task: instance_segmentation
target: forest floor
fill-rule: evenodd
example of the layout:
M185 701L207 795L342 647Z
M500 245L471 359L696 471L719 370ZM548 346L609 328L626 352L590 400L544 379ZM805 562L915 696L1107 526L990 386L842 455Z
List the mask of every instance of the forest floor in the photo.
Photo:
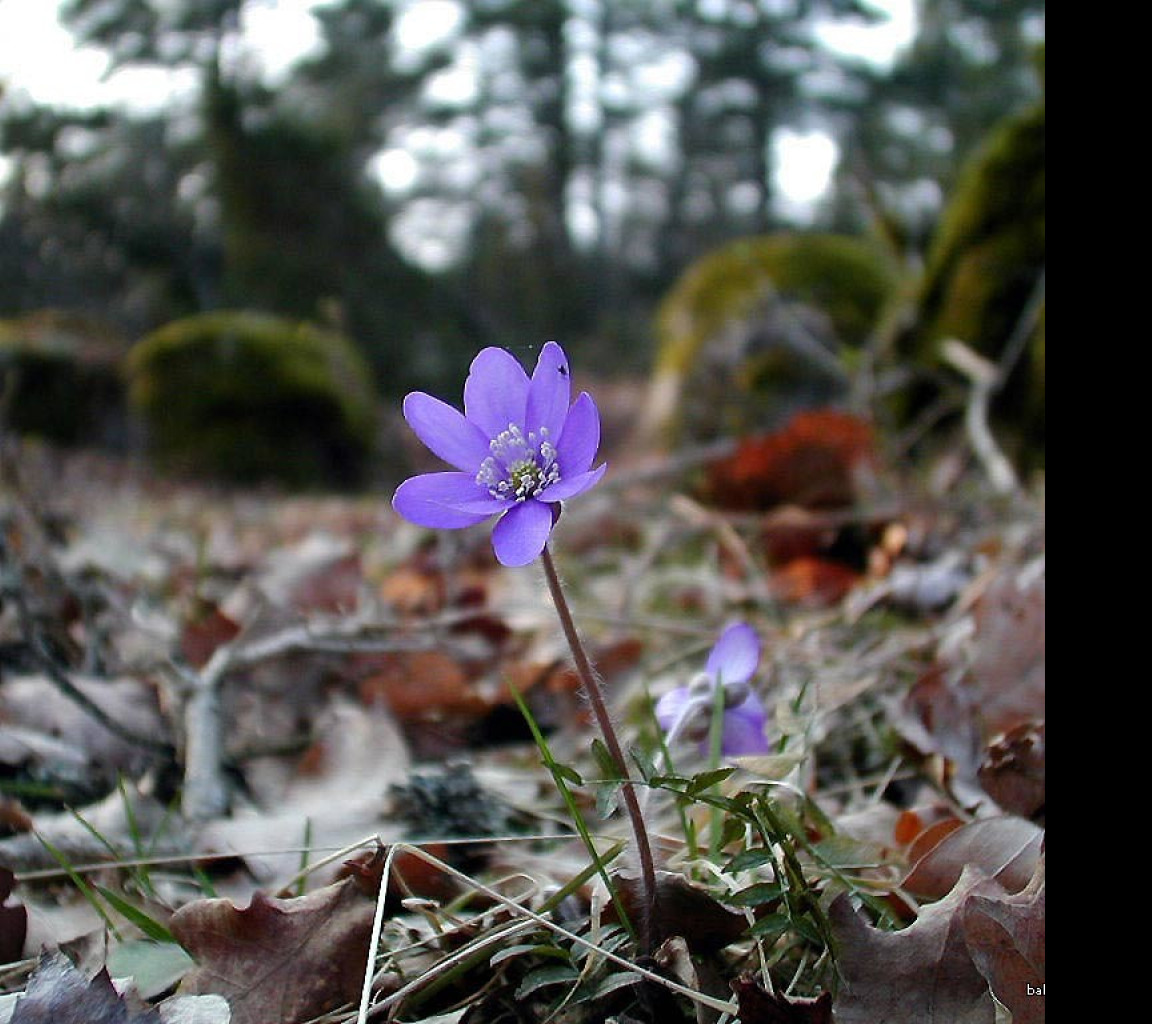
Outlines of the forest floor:
M396 518L387 495L294 496L151 478L141 464L10 443L5 455L0 633L0 966L0 1020L274 1022L385 1020L465 1022L975 1022L1044 1020L1045 519L1042 483L997 494L962 447L914 467L894 465L863 424L828 413L727 453L690 458L614 455L604 483L567 506L551 541L577 623L610 698L659 862L658 947L645 951L629 928L644 899L611 766L606 764L539 566L500 568L483 526L433 536ZM652 703L699 672L723 627L748 622L763 646L752 687L768 711L770 753L718 761L694 744L663 746Z

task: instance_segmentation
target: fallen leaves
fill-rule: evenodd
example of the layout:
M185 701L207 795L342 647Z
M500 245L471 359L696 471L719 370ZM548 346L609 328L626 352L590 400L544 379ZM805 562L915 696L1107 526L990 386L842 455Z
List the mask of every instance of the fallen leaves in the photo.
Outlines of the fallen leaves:
M1043 1024L1045 996L1045 885L1043 866L1040 865L1027 886L1017 894L1003 896L972 892L964 908L964 929L969 948L978 969L988 979L993 995L1013 1013L1013 1024Z
M872 426L856 417L830 409L798 413L786 427L775 433L744 439L734 454L709 466L706 494L713 503L731 509L767 509L788 504L812 508L840 507L851 503L856 496L858 475L875 459Z
M1046 730L1044 722L1028 722L1015 727L995 739L986 749L978 770L978 779L985 792L1005 811L1042 822L1045 808L1045 740Z
M973 821L950 830L916 860L901 887L921 898L938 899L954 888L966 867L975 865L988 877L996 880L1010 893L1021 891L1031 878L1040 860L1044 838L1044 832L1026 819L1012 816L999 816Z
M791 997L769 993L750 975L744 975L733 982L732 987L738 998L740 1024L832 1024L832 998L829 992L814 998Z
M886 931L870 926L845 893L834 901L829 912L839 952L838 963L842 984L834 1004L836 1024L993 1024L996 1017L992 995L1015 1012L1017 1007L1029 1015L1014 1019L1014 1023L1043 1021L1043 999L1027 993L1044 991L1044 868L1041 860L1028 886L1014 896L975 867L966 866L950 891L940 900L922 907L915 921L900 931Z
M894 709L893 723L910 747L923 756L943 759L942 781L965 806L993 800L1001 809L1034 818L1042 817L1045 804L1045 579L1042 559L1010 566L991 574L970 613L957 621L935 660Z
M649 683L687 679L690 652L725 616L748 615L775 654L758 682L787 748L765 772L774 780L796 780L828 813L828 832L807 834L815 855L878 892L870 913L889 908L906 927L886 932L844 903L835 913L846 984L835 1000L831 961L793 935L768 950L775 991L747 976L748 921L699 888L710 880L691 870L661 878L661 931L675 937L677 978L725 998L731 985L746 1024L821 1024L860 1021L987 1021L992 994L1026 1024L1043 1018L1043 992L1044 626L1043 564L976 541L945 514L894 515L871 487L876 460L867 423L825 413L800 419L776 436L748 442L726 466L706 468L712 505L699 516L679 516L664 487L657 497L633 480L588 514L573 506L557 539L595 661L642 751L651 738L643 691ZM238 1024L303 1020L337 1012L359 996L379 870L358 864L334 884L294 898L306 844L312 887L331 881L341 858L317 865L315 847L351 845L376 832L387 843L404 837L504 835L499 844L430 847L457 868L465 847L477 878L529 879L540 893L555 893L588 867L584 849L512 841L521 826L552 832L565 811L539 766L511 694L519 691L559 757L584 772L586 710L550 609L531 573L496 572L484 534L437 540L391 528L378 500L351 511L300 505L290 514L249 498L196 510L195 521L102 552L125 566L85 562L85 587L114 594L97 622L74 601L54 625L77 667L104 664L113 679L75 676L113 714L151 733L176 725L183 685L235 652L220 680L223 767L238 796L229 813L188 828L164 811L183 783L178 774L126 779L125 792L152 794L121 809L122 795L80 812L127 860L141 847L151 855L203 853L195 868L234 900L204 900L187 873L163 894L177 910L171 926L197 959L180 997L163 998L168 975L141 989L169 1024L178 998L228 999ZM0 773L26 787L49 761L83 779L93 763L139 775L142 768L72 706L61 702L19 660L1 664ZM395 860L384 929L397 949L421 936L465 889L413 854ZM31 829L48 836L75 864L94 858L92 832L42 798L0 811L0 857L20 856L18 871L53 865ZM61 936L60 923L36 924L67 885L20 881L17 901L0 892L0 938L28 920L21 955ZM517 780L512 815L488 825L482 798L494 771ZM456 754L476 769L477 791L450 785L443 801L423 788L429 762L462 784ZM847 821L862 797L880 816L851 848ZM581 885L563 904L567 922L600 910ZM132 869L100 868L99 886L133 888ZM885 587L854 615L851 598L873 580ZM459 942L483 929L472 896ZM533 998L551 1010L561 989L542 983ZM430 944L414 961L431 970L445 955ZM0 620L9 656L20 655L10 620ZM651 1024L652 1015L631 1004L618 1018ZM672 815L654 820L654 835L675 836ZM589 788L575 795L591 823L595 805ZM617 974L620 1004L633 997L631 979ZM449 996L465 1001L479 990L453 982ZM86 903L89 916L66 935L101 926ZM782 994L796 975L809 998ZM523 952L534 973L555 965ZM480 998L460 1016L481 1019ZM905 745L887 747L894 723ZM509 996L523 979L509 969Z
M162 1019L157 1010L141 1005L134 999L131 1005L116 991L106 969L102 970L89 980L65 955L57 952L43 954L36 969L30 978L25 992L17 999L9 1024L162 1024Z
M276 899L257 892L245 909L225 899L197 900L179 909L169 922L172 933L198 963L184 979L179 990L186 994L215 994L225 996L232 1010L232 1024L296 1024L355 1001L361 992L375 905L355 878L350 878L295 899Z
M759 518L758 545L770 567L770 587L774 596L787 602L825 607L838 603L864 579L872 548L882 542L886 520L861 516L858 507L870 488L878 464L873 428L867 420L832 409L819 409L800 413L778 432L742 439L734 453L709 463L700 493L705 501L730 513L753 513Z

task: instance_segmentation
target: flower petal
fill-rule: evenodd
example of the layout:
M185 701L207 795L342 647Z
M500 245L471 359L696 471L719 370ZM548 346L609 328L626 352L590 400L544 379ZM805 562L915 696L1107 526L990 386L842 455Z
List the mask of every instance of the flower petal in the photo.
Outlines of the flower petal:
M724 684L747 682L756 670L760 654L760 642L757 633L746 623L735 623L725 630L710 653L706 665L706 672Z
M600 419L597 407L589 394L582 392L568 411L557 445L562 473L566 476L582 473L589 469L598 449L600 441Z
M666 733L671 731L677 723L692 699L687 686L680 686L666 693L657 701L654 711L656 717L661 727Z
M403 401L403 414L409 425L426 447L441 459L461 470L475 472L489 453L489 438L478 427L452 406L423 392L411 392Z
M404 518L418 525L435 528L454 529L466 527L487 519L493 513L470 510L468 505L486 497L486 493L476 483L471 474L460 472L442 472L415 476L403 482L397 489L392 500L393 508Z
M548 429L548 436L554 445L565 425L565 418L568 413L570 393L570 378L567 358L561 347L554 341L548 341L542 348L529 386L524 426L529 431L536 431L542 427Z
M748 698L735 708L725 712L723 726L722 753L726 755L742 755L765 754L770 752L770 747L765 734L766 714L758 698L750 693Z
M529 379L519 363L507 350L489 346L482 350L473 360L464 389L465 416L491 440L508 428L509 424L524 425Z
M553 502L567 499L575 496L589 489L599 481L607 468L607 464L603 464L595 470L581 473L573 477L566 476L556 483L547 487L537 496L537 500L544 502Z
M495 553L501 564L511 568L528 564L541 554L550 534L553 524L552 507L538 501L529 499L511 507L497 523L493 531L492 540Z

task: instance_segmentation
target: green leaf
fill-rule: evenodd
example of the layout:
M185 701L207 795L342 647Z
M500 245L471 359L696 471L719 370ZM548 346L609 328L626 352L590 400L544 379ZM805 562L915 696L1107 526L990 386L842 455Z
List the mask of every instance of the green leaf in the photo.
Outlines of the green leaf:
M882 858L882 851L878 844L865 842L842 834L831 836L812 845L812 852L826 866L841 869L856 869L875 866Z
M657 775L656 765L649 752L637 746L632 746L629 750L630 755L640 772L642 778L647 782L651 783L651 780Z
M575 1002L580 1003L603 998L623 988L636 984L641 981L641 976L629 972L621 971L609 975L597 984L586 994L581 995Z
M92 888L74 868L64 854L38 832L33 832L37 839L66 873L81 894L89 903L105 923L112 935L119 941L122 940L119 932Z
M754 847L742 851L734 856L725 867L725 872L734 873L757 868L767 863L774 864L776 859L773 851L763 847Z
M606 872L607 866L624 850L627 845L623 840L613 845L602 855L596 858L587 866L562 887L547 898L539 909L541 913L548 913L563 902L566 898L583 886L593 875L601 871Z
M733 906L744 907L752 907L761 905L781 897L783 893L783 888L778 882L765 883L756 883L738 891L729 896L725 896L723 902Z
M826 944L826 937L817 925L807 917L797 917L792 919L792 927L794 931L817 946L822 946Z
M791 927L791 923L787 915L774 913L765 915L756 922L748 932L752 937L762 939L774 938L788 931Z
M515 996L517 1000L523 999L537 990L548 986L560 984L573 984L580 978L580 972L572 966L564 964L544 966L530 971L525 977L516 991Z
M600 784L596 792L596 802L597 810L601 817L606 818L610 817L618 808L622 783L614 781Z
M555 945L535 943L524 943L509 946L501 949L492 955L489 961L490 966L495 966L504 961L518 956L527 955L545 956L567 961L571 958L569 952Z
M692 777L686 791L686 795L693 797L697 796L728 778L736 769L732 766L726 766L702 772Z
M619 780L623 778L622 768L612 756L604 742L597 737L592 740L591 750L603 779Z
M562 778L567 782L575 786L583 786L584 782L583 778L575 769L570 766L561 764L558 762L553 762L548 766L552 769L553 774Z

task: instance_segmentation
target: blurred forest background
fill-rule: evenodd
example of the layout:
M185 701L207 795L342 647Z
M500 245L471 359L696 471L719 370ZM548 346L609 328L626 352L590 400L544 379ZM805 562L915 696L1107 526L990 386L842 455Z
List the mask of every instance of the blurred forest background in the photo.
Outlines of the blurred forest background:
M894 352L913 361L927 340L900 340L913 320L933 342L954 334L1003 368L1030 367L1030 377L1008 397L1023 435L1042 438L1042 338L1027 311L1043 281L1043 0L919 0L915 40L886 67L829 48L818 28L835 21L873 22L882 15L863 0L334 0L314 5L319 44L274 78L240 40L258 0L61 0L59 20L79 41L106 49L111 70L149 65L180 72L181 90L159 109L57 107L36 103L13 82L0 82L0 353L8 370L4 416L18 428L62 440L131 445L131 417L108 416L126 376L136 410L152 411L151 440L180 457L182 440L156 423L201 433L247 400L195 372L219 357L251 390L306 376L315 398L318 357L334 393L299 417L315 435L336 415L343 437L317 454L317 465L354 467L370 444L367 405L418 387L454 400L470 357L484 344L526 349L557 337L579 366L639 377L671 365L679 376L732 317L752 318L748 287L729 288L756 263L759 331L771 320L762 304L765 273L783 291L787 274L814 255L807 250L732 250L733 244L811 236L865 245L873 262L851 299L869 321L857 333L873 339L882 325ZM836 173L819 204L798 212L777 193L776 142L789 133L822 132L839 147ZM840 337L822 344L839 360L853 330L835 306L854 252L823 255L802 289L805 303L829 311ZM1033 135L1028 156L988 156L989 139L1025 118ZM991 193L948 220L967 169L981 159ZM935 323L965 274L1001 291L962 300L966 320ZM1008 226L1016 241L965 263L962 252ZM415 47L403 30L417 6L440 27ZM196 421L173 373L217 411ZM911 296L915 313L892 325L890 298ZM903 415L932 406L909 385ZM221 467L235 476L259 474L262 463L256 463ZM743 425L726 421L692 431L699 438ZM285 415L299 396L262 398ZM63 383L48 359L67 359L72 377ZM722 308L709 327L699 319L710 303Z

